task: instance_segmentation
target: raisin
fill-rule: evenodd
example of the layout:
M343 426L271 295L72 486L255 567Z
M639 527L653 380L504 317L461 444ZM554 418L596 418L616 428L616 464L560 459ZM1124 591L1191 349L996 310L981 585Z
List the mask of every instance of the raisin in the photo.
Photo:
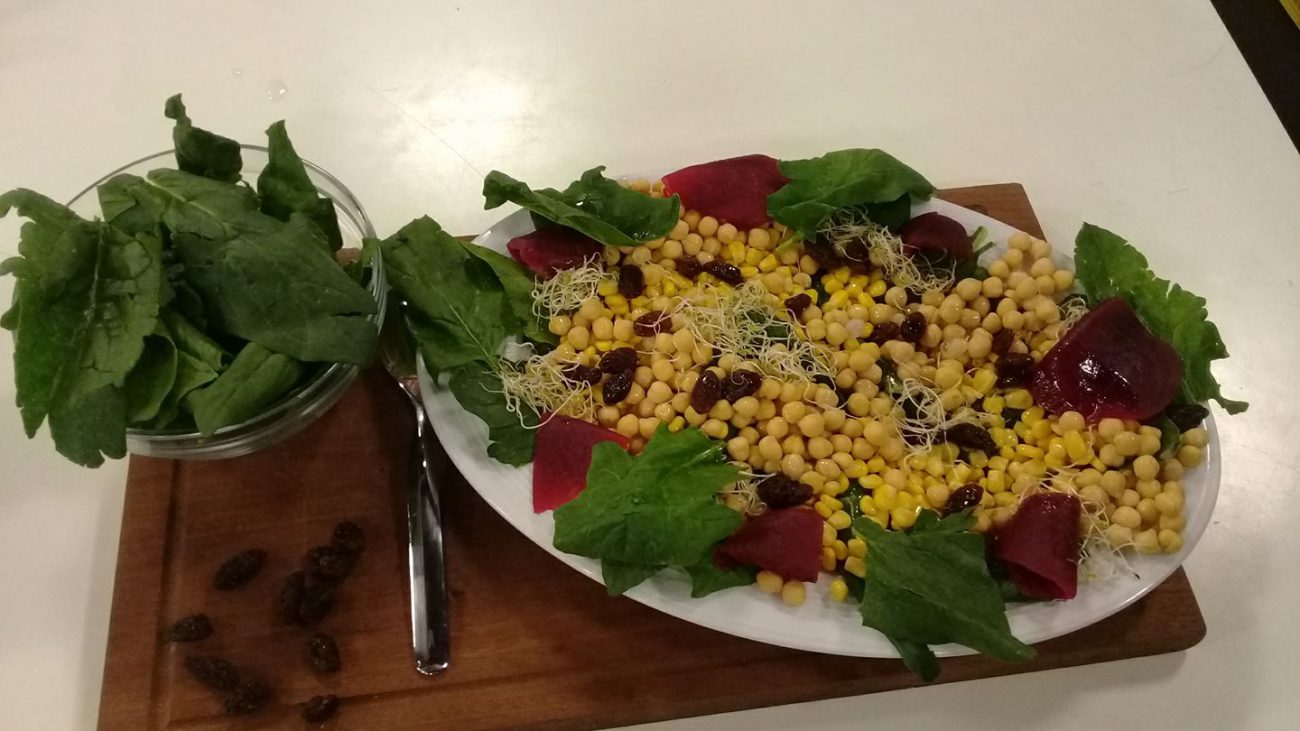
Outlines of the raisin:
M603 374L599 368L592 366L588 366L577 363L573 363L564 367L561 372L564 378L575 383L585 383L589 385L597 385L603 377Z
M297 623L305 589L305 577L303 571L296 571L288 576L283 582L277 594L275 604L275 616L282 624L289 625Z
M353 556L342 552L330 546L317 546L309 550L306 554L303 561L303 570L307 578L311 581L333 584L340 582L350 574L354 566L355 560Z
M224 700L224 707L227 714L232 715L245 715L253 713L265 707L271 698L271 690L265 683L256 679L249 679L241 682Z
M618 269L617 289L620 294L629 300L640 295L644 292L645 284L644 274L640 268L634 264L623 264Z
M784 305L791 314L793 318L798 319L807 308L812 305L812 298L806 293L801 293L788 298L784 301Z
M769 509L780 509L798 506L803 504L812 497L813 491L811 486L803 483L794 481L783 475L777 474L768 477L760 482L756 489L759 499L763 501Z
M169 640L173 642L189 642L201 640L211 636L213 628L207 614L200 613L183 618L172 625L167 634Z
M891 321L886 321L875 325L869 338L869 342L875 343L879 345L883 345L888 341L893 340L898 338L900 330L899 326L895 323Z
M1029 379L1033 366L1033 360L1029 355L1022 353L1009 353L997 359L995 366L995 370L998 376L997 385L1003 387L1019 386Z
M629 394L634 378L634 371L629 370L611 375L602 387L603 404L612 405L622 402Z
M303 719L310 723L321 723L332 717L336 712L340 704L338 697L332 694L322 696L318 695L313 697L303 706L301 714Z
M339 670L341 666L339 648L334 638L328 634L316 633L310 639L308 643L308 659L311 666L316 672L333 672Z
M349 555L355 556L360 554L364 549L365 545L364 535L358 524L350 520L339 523L335 526L331 539L331 546L337 550Z
M307 625L314 624L324 618L332 608L334 603L334 591L329 585L318 583L309 583L303 590L301 601L298 608L297 620L300 624Z
M687 279L693 279L699 275L705 269L696 258L683 258L676 261L676 272Z
M952 514L975 506L979 504L984 494L984 489L976 483L970 483L958 488L951 493L944 507L945 514Z
M660 311L650 311L637 318L634 322L634 331L638 336L647 337L655 335L667 329L671 326L671 315Z
M755 371L747 369L738 369L731 372L722 382L722 398L730 402L755 394L760 388L762 381L762 376Z
M919 312L914 312L907 315L899 328L899 336L905 341L913 343L919 342L925 334L928 326L925 315Z
M945 440L964 449L972 451L981 451L988 455L996 455L998 450L995 442L987 430L975 424L969 423L961 423L947 429L944 434Z
M702 415L708 413L721 397L722 384L720 380L712 370L705 369L697 380L691 392L690 405L696 412Z
M211 656L196 655L186 657L183 663L186 670L193 678L206 687L219 692L229 692L234 690L239 683L239 674L234 665L223 659Z
M737 266L718 260L714 260L705 265L705 270L719 280L728 284L735 286L740 285L744 279L740 270Z
M612 374L635 369L637 365L637 351L630 347L622 347L605 352L600 359L598 366L601 372Z
M1009 329L1001 329L993 338L991 350L993 354L1000 356L1006 355L1010 350L1015 341L1015 332Z
M1201 424L1209 414L1208 409L1201 405L1188 403L1189 404L1174 404L1167 407L1165 414L1182 433Z
M231 590L242 586L255 577L262 567L266 558L266 551L259 549L251 549L232 556L219 567L213 579L213 587L218 590Z

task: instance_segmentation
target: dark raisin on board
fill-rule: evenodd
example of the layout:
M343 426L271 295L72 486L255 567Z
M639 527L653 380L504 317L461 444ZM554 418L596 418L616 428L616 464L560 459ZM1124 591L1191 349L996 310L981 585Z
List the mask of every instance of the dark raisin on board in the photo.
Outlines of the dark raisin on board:
M672 321L670 314L660 311L649 311L638 317L634 322L634 331L636 335L643 337L651 337L671 328Z
M772 510L800 506L813 496L812 486L792 480L784 475L774 474L759 482L756 491L759 498Z
M629 300L639 296L644 292L645 286L644 274L638 265L625 264L619 268L618 285L618 290L620 294Z
M308 661L315 672L334 672L339 670L341 666L339 647L335 639L330 635L323 633L316 633L308 640Z
M358 524L353 521L349 520L338 523L333 530L331 540L331 546L344 553L351 555L359 555L364 549L365 545L364 534Z
M905 317L899 329L899 336L905 341L913 343L919 342L925 335L928 325L925 315L919 312L912 312Z
M743 275L739 268L735 265L718 260L714 260L705 265L705 270L719 280L733 286L738 286L743 283L744 279Z
M1007 329L1003 329L994 335L991 348L993 354L1000 356L1006 355L1010 350L1016 339L1014 331Z
M167 633L168 639L173 642L193 642L208 638L213 632L213 628L209 618L206 614L198 613L179 620L170 627Z
M1034 364L1033 360L1029 354L1012 352L998 358L995 364L995 370L998 376L997 385L1001 387L1009 387L1021 385L1028 380L1032 372Z
M705 269L696 258L689 257L685 257L680 259L676 260L676 272L687 279L693 279L699 275Z
M601 357L598 364L600 371L609 374L617 373L628 370L634 370L637 365L637 351L630 347L621 347L605 352Z
M334 601L334 590L328 585L309 582L303 591L298 609L297 618L298 623L306 625L315 624L325 617L333 607Z
M353 555L345 553L331 546L318 546L308 550L304 558L303 565L303 572L309 580L327 583L338 583L347 577L352 571L355 559Z
M239 683L239 674L234 665L223 659L211 656L199 655L185 657L183 664L187 672L197 681L210 689L220 692L232 692Z
M218 569L213 580L213 587L218 590L231 590L242 586L247 583L259 573L266 559L266 551L259 549L250 549L236 554L224 562Z
M952 491L944 507L945 514L952 514L975 506L979 504L984 494L984 489L976 483L969 483Z
M874 326L868 341L883 346L886 341L897 339L900 333L900 329L898 325L891 321L886 321Z
M798 319L808 307L812 306L812 298L806 293L802 293L789 297L784 302L784 306L791 314L793 318Z
M262 681L255 679L246 679L238 684L224 699L224 707L227 714L232 715L245 715L253 713L265 707L271 699L272 694L270 688Z
M722 384L717 375L712 370L706 369L700 374L691 392L690 407L702 415L708 413L722 396Z
M762 383L762 376L757 371L741 368L732 371L722 382L722 398L732 403L741 398L755 394L759 389Z
M612 405L622 402L629 394L634 381L634 373L631 369L611 375L602 388L602 394L603 404Z
M301 714L303 719L310 723L320 723L326 721L336 713L340 703L335 694L313 696L303 707Z
M280 624L289 625L297 623L306 585L305 574L301 571L296 571L285 578L278 591L275 602L275 615Z
M987 456L994 456L998 453L997 445L988 431L979 425L971 423L960 423L949 428L945 431L943 436L946 441L956 445L961 448L972 451L982 451Z
M577 383L585 383L593 386L599 383L604 375L600 368L593 366L588 366L578 363L573 363L564 367L561 372L562 376L568 380Z

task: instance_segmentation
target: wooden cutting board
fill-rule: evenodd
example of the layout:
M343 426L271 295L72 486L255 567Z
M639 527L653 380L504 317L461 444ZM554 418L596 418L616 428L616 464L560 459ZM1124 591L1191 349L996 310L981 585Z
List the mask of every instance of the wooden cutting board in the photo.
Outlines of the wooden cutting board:
M336 693L344 702L330 728L363 730L604 727L897 689L919 684L900 662L819 655L770 646L703 629L625 599L607 597L602 587L556 561L498 517L456 473L446 476L443 496L453 616L453 666L434 679L413 670L407 603L404 483L411 419L408 405L380 370L366 373L331 412L295 438L258 454L216 462L181 462L133 456L129 470L99 723L105 730L302 728L298 706L315 694ZM942 660L940 683L1172 652L1191 648L1205 635L1205 625L1186 577L1181 569L1146 598L1102 623L1039 645L1036 660L1012 666L976 656ZM312 675L304 659L307 631L276 625L270 609L277 584L312 546L327 543L332 526L341 519L357 520L367 534L367 550L320 629L336 635L344 658L341 672L327 676ZM274 703L256 716L234 719L224 716L218 700L187 676L180 663L186 654L217 654L267 679L277 692ZM1042 235L1021 186L1002 184L945 191L941 197ZM210 588L213 571L227 556L246 548L264 548L270 555L261 575L240 590L219 593ZM161 635L174 619L199 611L209 614L216 628L212 638L185 646L166 643ZM781 677L781 683L754 683L762 677Z

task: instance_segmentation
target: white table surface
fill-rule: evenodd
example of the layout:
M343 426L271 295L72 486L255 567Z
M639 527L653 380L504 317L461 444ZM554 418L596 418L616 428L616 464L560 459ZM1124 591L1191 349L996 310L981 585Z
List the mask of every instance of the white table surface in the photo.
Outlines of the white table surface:
M671 729L925 727L1094 729L1126 722L1152 728L1286 728L1299 710L1300 618L1300 491L1287 460L1297 455L1297 337L1284 335L1300 317L1296 283L1300 238L1300 160L1208 1L838 2L324 2L253 0L85 3L62 0L0 0L0 190L20 185L66 199L104 171L170 144L161 102L181 90L198 124L253 143L271 121L286 118L299 150L338 175L362 199L382 234L426 212L455 232L476 232L492 220L479 195L482 176L495 167L539 184L563 184L594 163L616 170L656 169L755 151L791 159L856 145L886 148L943 187L1014 180L1025 184L1050 240L1067 247L1082 218L1110 227L1140 245L1160 272L1206 297L1235 357L1215 369L1232 394L1253 402L1248 414L1223 420L1224 482L1215 522L1187 567L1210 629L1204 643L1182 654L661 724ZM3 729L82 729L96 720L125 474L121 462L90 472L63 462L43 434L29 443L12 408L12 342L0 336L0 720ZM0 257L16 252L16 221L0 220ZM2 279L0 302L10 298L12 279Z

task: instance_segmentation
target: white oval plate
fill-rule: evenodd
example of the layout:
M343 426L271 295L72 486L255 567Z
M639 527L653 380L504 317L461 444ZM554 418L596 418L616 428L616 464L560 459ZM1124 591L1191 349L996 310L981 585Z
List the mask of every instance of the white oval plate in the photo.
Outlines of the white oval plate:
M701 599L691 599L687 577L674 570L667 570L627 592L629 598L683 620L733 635L800 650L861 657L898 657L884 635L862 625L856 604L832 602L826 590L830 579L825 573L802 607L793 608L751 587L725 590ZM1136 556L1129 559L1136 575L1123 575L1101 582L1081 584L1078 596L1070 601L1013 605L1007 610L1012 631L1022 642L1035 643L1063 635L1100 621L1136 601L1172 574L1195 546L1209 523L1220 483L1217 433L1212 417L1205 422L1211 436L1205 464L1185 476L1187 522L1183 547L1177 554ZM599 561L560 552L553 547L554 520L551 513L535 514L532 509L531 490L532 466L512 467L494 461L485 454L488 443L486 425L463 409L449 392L435 389L421 366L422 391L427 412L439 438L453 462L483 499L513 526L558 559L597 582L602 582ZM982 225L996 245L993 251L1005 250L1005 241L1017 230L982 214L936 199L913 208L913 215L935 210L962 223L970 233ZM535 229L526 211L517 211L475 238L474 242L505 253L508 240ZM964 646L951 644L933 647L939 657L973 654ZM1056 253L1057 265L1072 265L1070 258Z

